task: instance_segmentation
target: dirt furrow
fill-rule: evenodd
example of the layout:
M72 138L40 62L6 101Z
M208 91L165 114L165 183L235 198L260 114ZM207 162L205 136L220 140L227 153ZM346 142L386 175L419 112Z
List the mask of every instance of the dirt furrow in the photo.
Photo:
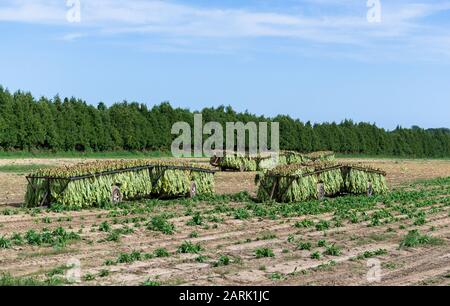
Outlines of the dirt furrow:
M245 278L250 274L258 270L258 266L267 266L266 272L276 272L289 273L317 267L323 263L323 261L318 262L310 259L308 252L303 252L299 255L302 259L292 261L283 259L282 258L281 263L271 266L269 265L273 264L273 259L255 259L253 255L243 256L239 257L244 260L245 266L233 266L239 270L239 275L244 275L244 280L239 280L239 276L232 279L240 283L245 283ZM133 274L144 269L148 275L142 272L145 276L158 274L160 277L169 279L174 278L191 278L190 274L195 275L198 270L202 270L201 274L205 274L209 271L208 267L194 263L188 263L184 266L180 267L179 258L166 259L163 269L165 273L160 272L161 266L152 269L153 263L140 263L133 266ZM389 250L398 248L398 242L394 243L386 243L382 242L353 248L348 246L349 251L345 253L346 256L335 259L338 262L344 262L354 257L363 252L370 250L375 250L381 248ZM273 246L277 242L269 241L260 241L260 246ZM448 229L444 228L444 232L436 231L435 235L447 234ZM282 255L281 250L274 250L277 258ZM130 267L124 266L122 273L129 271ZM228 254L236 256L236 253L228 253ZM384 229L379 229L379 231L384 231ZM142 281L142 277L137 279ZM281 261L278 258L276 262ZM196 281L202 278L200 276ZM435 221L440 223L440 220ZM221 253L219 250L217 254ZM333 259L331 256L329 260Z
M215 233L199 237L191 241L203 243L207 249L211 249L220 245L226 246L221 249L238 256L249 257L248 252L256 247L268 244L274 246L285 244L287 237L291 232L297 230L290 224L283 224L279 225L277 220L263 221L270 223L261 229L260 222L254 220L250 221L228 220L232 224L226 224L227 229L233 229L229 232L222 232L222 229L218 229ZM183 239L187 239L186 233L179 236L161 237L160 240L155 240L155 236L148 237L148 235L142 236L138 238L133 234L123 240L120 244L113 247L108 243L101 245L87 245L83 246L73 253L61 254L53 256L47 256L43 259L36 258L31 261L27 258L11 258L12 262L2 261L14 270L14 266L26 270L34 266L50 266L51 264L62 263L75 256L82 260L91 263L88 265L101 265L100 258L104 261L105 256L111 256L119 250L128 251L134 249L153 250L157 247L167 247L169 251L174 252ZM262 233L267 231L275 233L279 239L272 241L258 241L241 245L234 245L237 238L254 237L258 233ZM362 228L366 232L364 223L352 224L344 228L332 229L328 231L329 234L337 231L349 231ZM309 238L316 236L321 236L323 232L312 232L308 234ZM249 229L243 231L242 226ZM98 236L98 232L92 234ZM245 250L239 250L244 246ZM292 222L298 220L293 218ZM189 232L184 229L184 233Z

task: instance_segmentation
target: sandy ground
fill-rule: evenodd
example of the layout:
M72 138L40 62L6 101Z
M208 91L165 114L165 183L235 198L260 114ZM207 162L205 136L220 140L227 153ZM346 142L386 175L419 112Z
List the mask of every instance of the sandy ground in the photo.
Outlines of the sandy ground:
M324 232L309 228L299 229L294 226L295 222L305 219L301 217L274 220L254 218L243 220L237 220L225 214L215 214L225 220L209 227L187 225L188 218L182 213L186 208L179 205L158 208L153 214L164 212L180 213L178 217L172 218L176 231L173 235L166 235L139 227L134 229L134 233L123 236L119 242L101 242L108 234L98 230L98 225L103 221L114 222L108 211L89 211L65 213L47 213L35 216L24 214L9 216L0 216L0 236L15 232L23 233L30 229L55 228L59 226L76 231L82 231L82 240L69 245L65 249L56 250L51 247L15 246L9 249L0 249L0 272L7 272L17 276L42 276L56 267L70 263L74 259L81 261L81 275L94 275L95 279L81 281L88 285L139 285L149 279L168 285L405 285L450 285L450 222L448 206L427 216L427 224L414 227L412 220L402 219L403 215L397 215L401 219L386 226L368 227L368 222L346 223L341 227L331 229ZM412 227L442 239L443 245L399 250L399 242ZM149 253L162 246L171 253L171 257L150 259L110 266L105 265L105 260L115 260L119 253L129 253L134 250ZM370 269L368 259L355 259L361 252L385 249L387 254L376 257L381 277L374 283L368 276ZM325 239L329 244L334 243L342 248L342 253L338 256L323 255L320 260L310 258L311 251L323 252L325 248L315 245L319 239ZM177 254L177 248L186 240L201 244L204 250L201 254L206 257L205 262L196 262L197 254ZM254 251L262 246L273 249L275 258L256 258ZM232 260L230 265L217 267L213 265L221 255L228 255ZM310 251L297 250L297 242L311 242L314 248ZM312 220L331 220L331 213L317 216L307 216ZM208 208L208 203L204 203L195 208L204 211ZM139 216L134 214L117 218L123 220ZM439 204L431 204L423 209L430 211ZM99 277L101 270L108 270L108 276ZM50 224L42 222L44 216L52 220ZM196 238L189 237L192 231L199 233ZM68 215L72 218L68 221L59 219ZM230 202L231 207L240 205Z
M419 209L427 212L427 222L422 225L414 225L413 220L396 211L397 221L385 225L370 227L368 221L357 223L344 222L342 227L332 228L324 232L311 228L298 228L294 226L296 222L307 218L316 222L320 220L332 220L334 214L326 214L303 217L271 219L252 218L244 220L236 220L233 216L222 213L213 214L223 222L206 220L203 226L186 225L192 217L186 216L187 207L182 204L156 206L150 213L138 213L128 212L114 216L108 210L98 210L60 213L46 212L34 215L22 212L16 215L0 215L0 237L45 228L53 229L61 226L69 230L81 233L82 240L71 243L62 249L24 245L0 250L0 273L7 272L15 276L31 276L44 277L50 271L75 259L81 262L81 276L94 275L92 280L81 280L84 285L138 285L150 279L165 285L450 285L450 210L448 204L439 202L437 198L430 197L425 206ZM389 186L396 186L421 179L450 176L450 161L376 160L362 160L387 171ZM216 183L217 193L233 193L244 190L255 193L254 173L217 172ZM0 198L3 203L21 204L26 183L23 175L0 173ZM105 265L105 260L116 260L119 254L137 250L147 253L163 247L171 253L171 257L150 259L110 266ZM416 229L442 240L442 245L400 249L399 243L410 229ZM174 235L168 235L146 229L144 220L136 228L136 219L149 220L151 216L163 213L174 215L169 219L176 227ZM114 229L128 226L134 229L133 233L123 235L118 242L104 241L108 234L98 230L100 222L108 221ZM313 251L323 252L325 248L317 246L317 241L323 239L342 248L342 253L338 256L323 255L319 261L310 257ZM201 244L203 248L204 263L196 261L198 254L179 254L176 249L186 240ZM79 160L0 160L0 165L5 162L53 164L75 163ZM375 262L355 257L361 253L385 248L387 254L374 257ZM275 258L255 258L255 249L263 247L272 248ZM226 266L214 266L221 255L228 255L232 262ZM298 250L296 245L300 242L312 242L312 251ZM199 203L193 209L204 212L213 208L211 203ZM371 264L376 264L379 277L374 280L369 277L372 271ZM365 213L371 214L386 208L380 205ZM220 204L229 207L243 207L242 203ZM438 199L447 199L450 194L443 193ZM99 276L102 270L108 271L107 275ZM190 236L193 231L197 232L197 237Z

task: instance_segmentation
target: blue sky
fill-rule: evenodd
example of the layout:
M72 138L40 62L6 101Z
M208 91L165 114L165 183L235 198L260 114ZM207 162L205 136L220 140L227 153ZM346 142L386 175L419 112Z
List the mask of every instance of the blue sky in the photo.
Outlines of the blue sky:
M30 90L35 96L76 96L94 104L103 101L109 104L126 99L152 105L169 100L173 105L197 110L208 106L231 105L238 110L267 115L287 114L305 121L322 122L349 119L372 122L389 129L397 126L450 127L450 1L400 0L381 0L381 23L370 23L367 19L367 0L197 0L193 1L151 0L81 0L80 22L69 22L66 17L69 9L65 0L0 0L0 84L13 91L19 89Z

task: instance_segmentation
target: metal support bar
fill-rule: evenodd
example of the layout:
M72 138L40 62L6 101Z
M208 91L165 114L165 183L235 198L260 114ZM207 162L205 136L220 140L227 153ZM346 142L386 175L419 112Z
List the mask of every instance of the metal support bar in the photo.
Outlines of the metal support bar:
M52 194L51 191L51 185L53 181L58 180L64 180L66 183L58 193L57 195L60 195L67 189L68 185L71 181L69 178L61 178L43 177L39 177L27 176L26 178L33 191L36 192L38 188L37 185L32 182L32 179L44 179L45 181L45 190L46 190L42 199L40 203L40 206L45 206L43 205L49 206L51 203Z
M385 176L387 175L387 173L383 171L374 169L368 169L363 167L353 166L345 166L351 169L349 170L354 169L360 171L369 172L379 174Z
M284 189L280 194L285 194L289 188L290 188L293 183L295 179L294 177L290 177L289 180L289 184L288 182L286 189L285 187L285 191Z
M276 187L279 182L279 178L278 177L272 188L270 195L270 200L274 199L273 198L273 197L275 190Z
M149 165L145 166L136 167L121 169L107 171L79 176L65 177L38 176L27 176L26 179L50 179L55 180L68 179L72 181L80 180L90 178L103 176L127 172L139 171L148 169L159 168L163 168L166 170L187 170L214 174L218 171L201 168L196 167L182 166Z
M385 172L373 169L367 169L362 167L352 166L341 165L337 165L332 167L326 168L311 172L300 175L269 175L269 177L284 178L289 178L293 177L295 178L312 176L318 174L329 171L341 169L345 170L349 170L353 169L366 172L376 173L381 175L386 176Z
M156 178L155 180L152 180L152 189L154 185L156 185L161 178L165 173L165 170L167 169L162 169L161 173Z
M306 177L318 174L329 171L336 170L343 168L345 166L339 165L338 166L334 166L332 167L326 168L312 172L301 174L303 175L269 175L269 177L284 178L295 178Z

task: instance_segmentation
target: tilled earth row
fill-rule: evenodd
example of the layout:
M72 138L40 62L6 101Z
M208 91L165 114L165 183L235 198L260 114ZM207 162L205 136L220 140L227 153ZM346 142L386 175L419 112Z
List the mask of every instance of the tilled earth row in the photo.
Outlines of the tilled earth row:
M295 227L296 222L307 219L314 221L333 221L333 213L310 216L271 219L252 217L238 221L232 214L222 213L211 214L216 220L208 220L206 212L214 207L209 203L200 203L192 209L206 213L203 224L199 226L188 225L193 215L185 216L186 207L182 205L163 205L145 213L122 216L111 216L111 211L103 210L63 213L20 214L0 217L0 236L9 236L14 232L22 234L31 229L39 231L45 228L55 229L60 226L69 231L79 232L82 240L69 243L66 247L58 249L48 246L13 245L10 249L0 249L0 272L7 272L15 276L32 276L43 278L53 269L71 262L74 258L81 262L81 283L89 285L138 285L150 280L159 284L216 285L263 285L267 284L312 285L400 284L449 284L450 250L449 207L438 200L448 198L448 193L431 199L430 203L419 209L427 213L425 223L415 225L414 220L403 214L380 204L365 212L371 214L382 209L391 211L395 218L377 226L371 226L369 220L352 223L346 220L339 226L323 230ZM441 240L439 245L425 245L412 248L399 248L400 242L412 228ZM153 216L165 212L173 215L168 220L175 225L175 234L169 235L147 229L145 223ZM141 258L132 262L106 265L107 260L115 261L120 254L136 251L150 254L159 248L165 248L170 256L163 258ZM102 241L108 236L108 232L99 231L99 225L106 221L114 229L129 227L134 231L122 235L119 241ZM184 240L201 245L203 250L196 254L184 254L177 252ZM334 245L339 248L340 254L324 254L326 247L318 246L319 240L325 240L327 246ZM255 250L264 248L273 251L273 257L256 257ZM357 259L358 255L381 249L383 254ZM230 208L245 207L243 203L220 204ZM310 250L300 250L297 245L310 242ZM320 253L320 259L312 259L311 253ZM230 259L227 263L219 261L221 256ZM367 275L375 270L375 280ZM122 221L135 219L127 224ZM375 262L375 267L368 266Z

